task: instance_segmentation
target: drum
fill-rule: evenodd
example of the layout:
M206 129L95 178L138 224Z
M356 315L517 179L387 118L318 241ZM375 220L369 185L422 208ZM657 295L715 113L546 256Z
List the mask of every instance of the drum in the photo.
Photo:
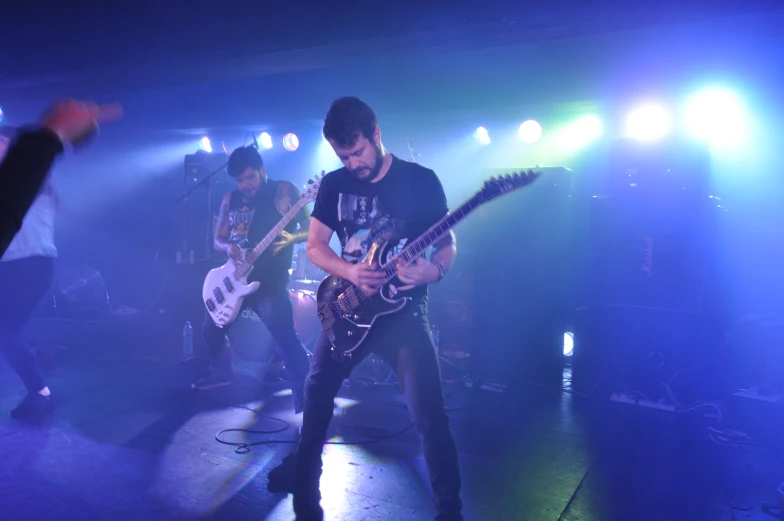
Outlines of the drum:
M294 253L290 273L294 280L313 280L322 281L328 274L322 270L309 260L306 253L306 247L304 243L294 245Z
M236 371L244 373L252 372L255 377L261 379L277 364L276 345L268 329L252 309L246 308L235 321L232 325L227 335L233 366ZM316 308L315 290L310 291L307 285L302 284L300 289L293 289L289 292L292 301L294 318L294 326L307 350L312 352L312 348L321 330L321 325L317 316Z

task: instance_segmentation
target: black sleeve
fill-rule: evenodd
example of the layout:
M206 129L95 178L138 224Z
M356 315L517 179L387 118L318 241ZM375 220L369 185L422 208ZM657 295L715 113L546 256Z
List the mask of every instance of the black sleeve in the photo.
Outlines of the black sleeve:
M335 173L333 172L324 177L320 185L313 210L311 216L324 224L334 231L338 228L338 205L337 194L334 187Z
M16 143L10 147L5 158L0 167L0 256L2 255L20 228L27 212L34 201L56 158L63 150L63 145L57 136L51 131L45 129L39 131L22 133Z
M426 227L429 227L444 217L449 212L446 196L442 185L437 175L431 170L426 170L422 177L421 185L423 197L423 212L424 210L423 220Z

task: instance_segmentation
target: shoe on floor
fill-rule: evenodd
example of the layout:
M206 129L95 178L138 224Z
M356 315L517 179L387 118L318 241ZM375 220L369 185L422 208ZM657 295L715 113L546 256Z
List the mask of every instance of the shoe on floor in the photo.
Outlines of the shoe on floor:
M47 417L53 411L54 405L51 396L46 396L36 393L31 393L26 396L11 413L11 417L15 419L39 419Z
M275 493L294 493L296 473L297 452L293 452L284 458L279 466L272 469L268 474L268 491Z
M214 373L207 373L196 379L190 388L197 390L208 390L230 385L234 382L234 375L229 372L216 372Z

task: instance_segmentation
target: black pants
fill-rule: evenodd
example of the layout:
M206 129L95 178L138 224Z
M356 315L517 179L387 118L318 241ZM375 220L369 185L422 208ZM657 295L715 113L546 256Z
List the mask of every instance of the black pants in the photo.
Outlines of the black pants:
M54 259L46 257L31 257L0 263L0 287L3 296L0 300L0 349L10 365L22 379L29 393L35 393L46 387L43 375L34 354L28 345L22 342L18 336L40 301L51 288L53 280Z
M285 365L288 379L291 383L295 401L295 410L300 411L302 407L304 382L309 370L310 362L305 349L294 327L293 307L290 294L284 287L277 290L270 290L264 293L254 293L243 301L243 308L248 307L254 311L265 325L273 338ZM216 326L209 314L205 310L205 319L202 326L202 332L209 356L215 364L229 328Z
M462 505L459 495L460 483L457 448L446 409L437 354L430 332L427 316L427 304L425 300L419 304L411 303L395 315L380 317L366 339L366 346L385 360L394 368L407 401L408 408L419 434L435 497L435 504L441 519L457 520L462 518L460 512ZM305 384L305 406L297 462L297 474L294 498L295 512L301 517L320 497L318 489L322 468L322 451L330 421L333 415L333 400L351 371L333 360L326 337L322 334L317 343L310 372Z

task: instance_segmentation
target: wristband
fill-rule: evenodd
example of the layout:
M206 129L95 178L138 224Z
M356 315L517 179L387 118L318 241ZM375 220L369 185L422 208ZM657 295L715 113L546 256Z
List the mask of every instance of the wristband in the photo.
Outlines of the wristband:
M439 274L438 278L438 282L441 282L443 279L445 275L445 272L442 264L441 263L437 263L436 266L438 270Z

